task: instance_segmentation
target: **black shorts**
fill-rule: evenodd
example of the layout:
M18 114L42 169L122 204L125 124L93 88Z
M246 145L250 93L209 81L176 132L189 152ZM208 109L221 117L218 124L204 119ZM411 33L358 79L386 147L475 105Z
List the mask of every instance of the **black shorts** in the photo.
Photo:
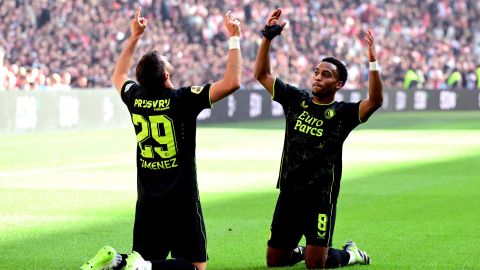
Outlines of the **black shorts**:
M177 203L167 202L145 202L137 201L135 219L133 238L133 250L139 252L145 260L159 260L166 259L170 251L172 258L182 258L191 262L206 262L207 258L206 243L206 234L202 211L200 202Z
M331 203L320 200L308 200L308 196L304 196L292 195L284 192L280 192L273 217L271 228L270 238L267 245L273 248L291 249L296 248L303 235L305 236L307 245L330 247L332 244L333 233L335 224L336 210L336 203Z

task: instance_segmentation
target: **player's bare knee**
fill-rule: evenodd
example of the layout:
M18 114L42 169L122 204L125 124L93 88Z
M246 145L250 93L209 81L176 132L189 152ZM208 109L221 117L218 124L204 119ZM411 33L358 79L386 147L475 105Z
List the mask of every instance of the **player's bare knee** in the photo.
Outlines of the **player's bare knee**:
M325 269L326 263L326 261L324 260L310 260L306 259L305 262L306 268L309 269Z
M196 268L198 270L206 270L206 262L196 262L192 263Z
M266 264L267 262L267 267L276 267L280 266L279 260L274 258L272 258L268 256L267 255Z
M267 261L266 259L267 265L267 267L271 268L272 267L279 267L286 266L287 264L287 259L283 257L273 256L268 256L267 254Z
M280 260L281 258L279 250L269 247L267 248L266 261L267 267L276 267L280 266Z
M315 263L307 263L306 261L305 265L306 263L306 268L309 269L325 269L325 264Z

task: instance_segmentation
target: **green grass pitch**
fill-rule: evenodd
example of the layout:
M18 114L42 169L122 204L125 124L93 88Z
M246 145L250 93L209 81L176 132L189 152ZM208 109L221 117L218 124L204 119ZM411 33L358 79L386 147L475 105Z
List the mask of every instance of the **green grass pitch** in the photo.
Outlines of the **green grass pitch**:
M438 112L434 113L380 113L350 135L344 146L344 170L333 245L338 248L345 240L352 239L372 256L372 265L350 267L356 269L477 269L480 235L480 112ZM134 159L135 139L132 129L32 134L0 137L0 269L76 269L103 245L111 245L121 252L130 252L136 191L136 183ZM265 252L271 218L278 192L275 188L284 136L283 121L263 121L251 123L231 123L220 125L203 125L198 129L197 140L198 177L207 229L209 260L207 269L265 269ZM289 269L304 269L304 263L300 264Z

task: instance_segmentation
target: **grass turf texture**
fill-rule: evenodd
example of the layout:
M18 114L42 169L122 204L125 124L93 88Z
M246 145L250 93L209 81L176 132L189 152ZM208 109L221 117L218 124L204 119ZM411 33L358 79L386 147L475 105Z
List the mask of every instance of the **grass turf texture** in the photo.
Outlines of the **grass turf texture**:
M338 248L346 239L352 239L372 256L372 266L358 266L354 269L472 269L477 267L480 215L480 142L480 112L438 112L434 113L384 113L375 115L369 122L351 134L344 147L344 170L333 245ZM103 245L112 245L122 252L130 251L136 188L134 157L135 139L132 129L33 134L16 136L0 136L0 225L0 269L76 269ZM278 192L275 188L283 142L283 121L265 121L261 122L200 126L197 136L198 177L207 228L209 259L208 269L266 269L264 259L269 226ZM302 263L287 269L305 269Z

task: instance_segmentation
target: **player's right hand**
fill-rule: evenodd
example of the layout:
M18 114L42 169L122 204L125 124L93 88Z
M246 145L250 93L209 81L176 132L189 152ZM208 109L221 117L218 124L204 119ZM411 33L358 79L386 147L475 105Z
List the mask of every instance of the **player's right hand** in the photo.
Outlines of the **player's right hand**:
M232 16L231 11L229 11L225 13L224 18L224 23L226 30L227 28L228 35L229 37L236 36L240 36L240 21Z
M144 32L147 25L147 19L143 17L140 17L141 9L141 7L138 7L135 13L135 15L134 19L131 20L131 26L132 36L141 36Z
M266 22L266 26L271 26L278 25L280 16L281 16L282 12L283 11L279 8L278 8L270 14ZM280 25L283 29L287 23L285 22L283 22Z
M375 43L374 34L372 29L368 29L365 39L368 45L368 57L370 62L372 62L376 61L376 48Z

